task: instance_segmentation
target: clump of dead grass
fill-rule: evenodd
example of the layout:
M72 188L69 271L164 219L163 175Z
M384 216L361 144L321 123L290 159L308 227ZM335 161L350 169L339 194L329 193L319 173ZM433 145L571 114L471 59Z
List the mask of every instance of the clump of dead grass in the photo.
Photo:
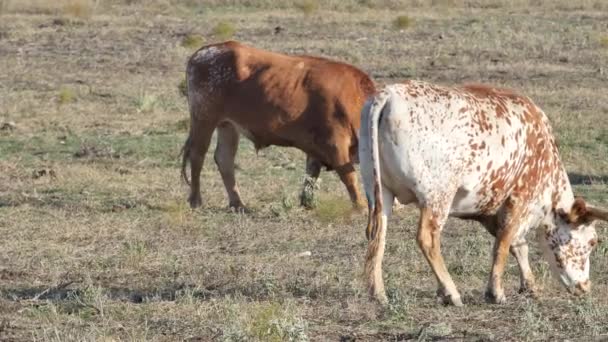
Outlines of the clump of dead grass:
M204 43L205 41L203 37L201 35L197 34L189 34L185 36L184 36L181 42L181 46L182 46L189 49L197 49L201 47Z
M59 91L57 96L57 100L60 105L68 104L69 103L74 102L76 98L76 94L74 90L70 88L64 87L62 87Z
M316 0L303 0L295 3L294 6L306 15L310 15L317 11L319 8L319 2Z
M231 23L227 21L222 21L217 24L213 29L213 35L218 38L224 40L226 40L232 38L236 31L236 30L235 26Z
M409 28L413 25L414 21L412 18L406 15L400 15L394 20L393 24L396 29L405 29Z

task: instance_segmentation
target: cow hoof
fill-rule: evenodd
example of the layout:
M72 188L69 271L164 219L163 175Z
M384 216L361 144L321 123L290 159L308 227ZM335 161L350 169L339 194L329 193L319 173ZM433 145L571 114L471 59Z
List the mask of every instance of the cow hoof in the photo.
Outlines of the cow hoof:
M494 293L494 291L488 289L485 294L486 301L493 304L505 304L506 302L506 297L503 292L499 293Z
M353 210L355 213L359 213L362 214L367 212L367 205L362 203L354 203L353 206Z
M305 193L303 192L300 196L300 206L308 210L316 209L317 203L314 197L311 193Z
M189 203L191 208L194 209L198 208L202 206L202 200L200 195L191 195L188 200Z
M382 293L378 293L374 295L373 295L372 299L373 299L378 302L381 306L388 306L388 299L385 293L383 291Z
M538 294L536 288L532 287L520 287L520 290L519 288L518 293L523 295L534 299L538 299Z
M233 203L229 204L229 207L232 212L240 214L249 214L251 211L247 208L241 203L240 202L238 203Z
M438 289L436 294L437 296L437 301L439 304L446 305L453 305L457 307L460 307L465 306L464 305L460 296L456 295L457 296L447 294L444 289Z

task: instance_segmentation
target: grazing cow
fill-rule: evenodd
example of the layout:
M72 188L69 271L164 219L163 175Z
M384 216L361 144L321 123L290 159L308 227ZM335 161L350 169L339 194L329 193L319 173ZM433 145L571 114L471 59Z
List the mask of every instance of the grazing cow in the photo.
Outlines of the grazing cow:
M477 85L452 88L416 81L387 86L365 104L362 115L359 151L363 181L369 204L367 235L369 241L365 269L370 293L382 302L386 302L381 267L384 250L387 222L395 196L402 204L414 203L421 209L417 241L438 282L437 296L445 303L462 306L461 297L444 263L440 250L440 235L448 216L479 221L495 238L492 269L486 293L487 299L495 303L504 303L505 299L501 278L509 250L519 264L522 291L534 291L534 279L528 260L528 248L525 237L530 229L540 227L547 258L557 276L571 293L580 294L589 291L589 256L597 242L594 219L608 220L607 212L586 204L583 199L574 197L565 169L560 161L552 130L545 114L528 98L506 90Z
M190 131L183 149L182 175L187 183L186 167L189 160L191 167L191 177L189 202L192 208L201 206L200 183L200 174L213 132L217 127L218 134L217 145L214 157L228 194L230 207L240 210L244 208L234 176L234 162L241 132L254 143L256 150L272 145L295 147L307 153L306 168L308 186L314 185L323 165L329 170L335 170L346 187L353 203L361 207L362 199L358 189L354 164L357 160L358 133L361 109L365 101L375 90L374 83L364 72L350 65L322 58L307 56L290 56L257 49L232 41L204 46L193 54L187 64L188 99L191 118Z

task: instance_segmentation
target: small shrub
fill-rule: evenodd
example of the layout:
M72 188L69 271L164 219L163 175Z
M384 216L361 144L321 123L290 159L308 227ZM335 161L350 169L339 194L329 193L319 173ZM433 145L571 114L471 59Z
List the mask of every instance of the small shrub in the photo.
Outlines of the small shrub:
M213 28L213 34L218 38L225 40L229 39L233 36L236 31L235 27L230 23L226 21L223 21L219 23Z
M299 9L301 11L306 15L310 15L318 10L319 6L319 4L317 0L303 0L296 3L295 2L295 7Z
M413 24L413 19L406 15L401 15L396 18L394 22L394 27L398 29L406 29L412 26Z
M63 87L59 90L58 97L58 103L61 105L73 102L76 98L76 93L72 89Z
M187 34L182 40L181 45L186 48L192 49L196 49L200 47L204 44L204 39L201 35L195 34Z

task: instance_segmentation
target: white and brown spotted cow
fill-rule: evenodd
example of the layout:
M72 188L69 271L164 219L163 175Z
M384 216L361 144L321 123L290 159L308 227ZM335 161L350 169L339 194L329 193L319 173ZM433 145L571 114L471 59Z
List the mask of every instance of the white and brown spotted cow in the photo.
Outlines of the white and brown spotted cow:
M461 297L445 266L440 250L440 235L448 216L478 220L496 237L491 274L486 293L489 300L501 304L505 299L501 278L509 250L518 262L521 274L521 290L534 291L534 278L529 265L526 235L531 228L542 228L548 260L560 280L572 293L579 294L589 291L589 256L597 241L593 220L608 219L607 212L587 205L583 199L574 197L566 172L560 160L550 125L546 116L530 99L506 90L484 86L444 87L417 81L387 86L365 104L363 109L359 149L362 176L369 203L369 218L367 232L369 243L366 261L366 274L370 293L381 301L386 301L381 271L387 223L394 197L404 204L414 203L421 209L417 240L438 281L438 295L444 302L462 306Z
M310 188L318 177L322 166L336 171L347 189L354 205L363 206L363 200L358 190L355 167L361 109L366 99L375 92L375 85L364 72L348 64L317 57L305 56L291 56L258 49L232 41L202 47L192 55L187 66L188 99L191 119L189 135L183 149L182 176L188 182L186 171L187 162L191 163L191 187L189 202L192 207L199 207L202 202L200 191L200 174L213 132L217 129L218 137L214 158L223 180L228 196L230 207L240 210L244 208L235 178L234 165L240 134L244 135L254 143L256 150L272 145L295 147L307 154L306 171L310 177L307 181ZM304 195L302 204L307 205Z

